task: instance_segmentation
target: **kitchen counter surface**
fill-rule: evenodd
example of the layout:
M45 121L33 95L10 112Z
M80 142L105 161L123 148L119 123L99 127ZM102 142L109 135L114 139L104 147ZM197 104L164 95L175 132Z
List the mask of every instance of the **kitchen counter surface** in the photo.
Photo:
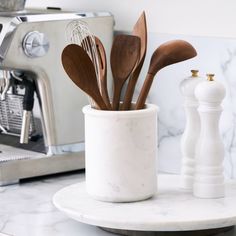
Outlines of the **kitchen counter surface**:
M116 234L106 232L99 228L77 222L69 218L61 212L60 212L52 205L52 198L55 193L62 188L71 184L84 181L84 172L81 171L72 173L47 177L33 179L21 182L19 185L13 185L4 187L0 187L0 236L8 235L15 236L79 236L77 235L86 236L111 236ZM134 233L133 236L151 236L155 235L168 236L180 235L187 236L187 234L175 233L147 233ZM236 231L235 229L225 233L217 234L220 236L236 236ZM188 235L193 235L192 233Z

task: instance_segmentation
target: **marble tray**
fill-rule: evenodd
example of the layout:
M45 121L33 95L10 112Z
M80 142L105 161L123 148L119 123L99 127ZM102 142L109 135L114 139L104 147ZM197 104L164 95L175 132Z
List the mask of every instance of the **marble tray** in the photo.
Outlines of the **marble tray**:
M86 193L85 182L80 183L69 186L57 192L53 198L53 202L56 207L70 217L80 222L107 228L143 231L185 231L221 228L236 225L236 181L227 181L226 186L226 197L219 199L201 199L193 197L191 192L179 189L179 176L175 175L158 174L158 194L149 200L132 203L110 203L98 201L93 199Z

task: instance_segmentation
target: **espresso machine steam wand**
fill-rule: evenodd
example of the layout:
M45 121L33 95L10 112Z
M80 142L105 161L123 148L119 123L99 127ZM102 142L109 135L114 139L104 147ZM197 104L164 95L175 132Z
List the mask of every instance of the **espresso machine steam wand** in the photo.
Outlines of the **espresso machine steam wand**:
M25 92L23 102L23 112L22 125L20 139L20 143L28 143L29 138L30 122L31 117L34 104L34 97L35 85L34 81L31 81L27 79L24 79L23 82L25 88Z

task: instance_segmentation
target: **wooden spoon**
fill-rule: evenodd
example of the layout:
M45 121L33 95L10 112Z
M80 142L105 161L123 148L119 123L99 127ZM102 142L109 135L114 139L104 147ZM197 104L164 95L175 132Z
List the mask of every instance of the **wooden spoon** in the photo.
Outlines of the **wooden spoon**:
M187 42L183 40L172 40L174 41L169 41L163 44L156 49L151 58L151 59L147 75L138 98L137 102L135 106L135 109L140 109L144 108L145 102L151 86L153 81L154 77L158 71L167 66L176 63L195 57L197 54L196 50L194 49L192 45Z
M74 44L70 44L64 48L61 58L64 69L72 81L82 90L86 93L93 99L100 109L105 110L107 110L107 107L102 98L98 87L96 75L93 63L92 62L88 55L81 46Z
M118 110L119 108L120 96L122 88L125 82L128 78L134 67L139 59L140 45L140 38L136 36L126 35L117 35L114 40L113 42L110 59L112 73L113 75L114 87L113 102L112 106L113 110Z
M99 38L95 36L95 41L98 53L99 67L100 78L101 92L101 96L102 96L104 101L106 105L110 110L112 109L108 93L107 86L107 63L105 49L102 43Z
M138 62L135 67L132 73L131 74L127 87L122 108L122 110L129 110L131 106L132 99L137 81L144 62L146 54L147 44L147 32L146 19L145 12L143 12L134 26L132 34L136 36L140 37L141 43L140 53L140 57Z

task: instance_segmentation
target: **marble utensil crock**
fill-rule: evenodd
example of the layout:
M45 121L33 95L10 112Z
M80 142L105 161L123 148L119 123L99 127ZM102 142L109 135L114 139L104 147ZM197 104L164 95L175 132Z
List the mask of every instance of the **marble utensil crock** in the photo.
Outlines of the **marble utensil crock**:
M85 116L85 148L86 170L86 189L88 194L92 197L97 200L112 202L129 202L143 200L147 199L153 196L157 190L157 172L156 168L157 148L157 122L158 106L147 103L145 109L124 111L108 111L92 109L91 106L86 106L82 109Z

